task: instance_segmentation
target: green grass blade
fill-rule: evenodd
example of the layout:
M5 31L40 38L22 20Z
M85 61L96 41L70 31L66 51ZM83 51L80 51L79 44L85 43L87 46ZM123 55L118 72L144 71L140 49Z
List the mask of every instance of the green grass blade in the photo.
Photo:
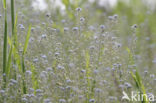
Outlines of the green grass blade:
M8 77L10 73L10 68L12 60L12 45L9 52L9 54L7 63L6 74L7 78Z
M25 42L23 51L23 55L26 53L29 41L31 29L31 25L30 24L27 35Z
M7 13L6 4L6 0L3 0L3 5L5 14L4 27L4 34L3 47L3 74L6 74L6 70L7 58ZM4 87L6 87L6 77L7 76L3 75L3 79L5 84L4 83Z
M16 15L14 27L14 36L13 34L14 38L14 46L17 48L18 41L16 40L18 40L17 35L17 27L18 15Z
M135 75L132 71L131 74L131 75L134 80L136 84L137 89L141 92L140 93L146 94L145 88L142 82L142 80L137 68L135 66L136 73L135 71ZM126 48L127 51L129 55L129 64L134 65L135 62L134 61L132 53L130 49L128 48ZM147 101L145 96L143 96L143 101L140 102L143 103L149 103L148 100L147 98Z
M6 0L3 0L3 8L6 9Z
M14 35L14 28L15 24L14 15L14 0L11 0L11 16L12 28L12 35Z
M26 94L26 89L27 91L26 86L26 84L24 80L25 78L24 74L25 72L25 65L24 61L25 63L24 59L25 53L26 53L29 41L31 30L31 26L30 24L28 31L25 42L23 51L22 60L22 64L23 78L23 93Z

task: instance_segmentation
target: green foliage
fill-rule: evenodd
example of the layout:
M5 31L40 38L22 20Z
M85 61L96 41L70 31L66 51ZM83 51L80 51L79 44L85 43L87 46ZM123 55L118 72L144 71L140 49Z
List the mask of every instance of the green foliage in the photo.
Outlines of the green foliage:
M142 80L137 68L135 68L136 72L135 70L135 75L131 70L131 75L134 80L136 84L136 86L140 93L140 98L142 94L145 94L146 94L145 88L142 82ZM135 61L134 62L133 54L132 54L130 49L128 47L127 49L129 56L129 63L130 65L134 65ZM147 99L146 101L146 96L144 95L143 97L143 101L140 102L142 103L149 103Z

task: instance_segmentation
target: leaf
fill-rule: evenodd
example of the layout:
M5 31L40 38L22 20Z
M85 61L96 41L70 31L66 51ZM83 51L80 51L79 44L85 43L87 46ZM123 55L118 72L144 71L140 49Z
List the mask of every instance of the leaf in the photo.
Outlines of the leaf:
M25 53L26 53L29 41L31 29L31 25L30 24L27 35L24 46L23 55L25 55Z

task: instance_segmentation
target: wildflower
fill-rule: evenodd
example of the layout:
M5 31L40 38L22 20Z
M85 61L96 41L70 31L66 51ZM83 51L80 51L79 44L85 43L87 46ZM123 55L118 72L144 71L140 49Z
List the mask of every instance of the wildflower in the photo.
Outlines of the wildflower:
M79 95L79 99L82 99L84 96L83 95Z
M99 71L96 69L94 70L94 74L98 74Z
M27 70L26 73L27 76L29 76L33 73L29 70Z
M21 24L19 24L19 28L23 30L26 28Z
M66 100L65 99L61 99L60 98L59 103L66 103Z
M60 21L63 23L65 23L67 21L63 19L63 20Z
M132 85L130 83L127 82L123 84L125 85L127 89L130 88L132 88Z
M70 28L64 27L64 31L68 31L69 29Z
M42 22L42 25L45 26L45 22Z
M154 74L150 74L150 78L154 78L156 76Z
M36 89L36 93L41 93L44 92L40 89Z
M82 68L81 72L84 73L87 71L83 69Z
M135 24L130 28L135 29L138 27L137 24Z
M47 67L46 70L48 72L52 71L53 69L51 67Z
M14 84L15 84L19 83L15 80L14 79L10 79L10 82Z
M60 65L59 66L58 64L57 69L61 70L65 68L64 67Z
M105 29L105 25L100 25L101 30L102 29Z
M66 86L66 89L69 90L71 89L71 86Z
M38 58L36 58L32 61L35 63L39 61Z
M46 78L47 74L47 72L46 71L42 71L40 74L40 76L42 79Z
M147 75L148 73L147 69L146 71L145 69L144 74Z
M156 57L155 60L154 58L152 62L155 63L156 63Z
M52 51L51 53L49 50L48 55L52 55Z
M74 31L76 31L80 28L76 27L73 27L72 30Z
M113 100L117 100L117 97L111 96L108 98L113 101Z
M112 71L115 71L115 68L113 66Z
M58 29L52 28L50 29L54 32L58 31L56 30Z
M34 92L34 89L33 88L29 88L29 92L32 93Z
M46 34L42 34L41 38L46 38L47 37Z
M98 36L94 36L94 39L97 40L98 38Z
M95 99L90 99L89 101L90 103L94 103L95 101Z
M112 16L108 16L109 21L110 20L113 20L115 18Z
M25 102L29 101L25 98L22 98L23 103L24 102Z
M95 27L91 25L91 26L88 27L88 29L94 31L95 29Z
M117 48L120 48L122 45L123 44L117 43L116 44Z
M113 19L117 19L118 17L118 15L116 13L113 17L115 18Z
M94 88L95 92L97 92L98 93L102 91L100 88L95 88L95 90Z
M25 97L30 98L32 96L29 94L25 94Z
M69 63L69 67L72 68L75 66L73 63Z
M42 58L45 59L48 57L45 55L41 55Z
M95 46L90 46L89 49L94 50L95 48Z
M59 56L59 54L61 53L57 52L56 51L55 56Z
M69 79L66 80L67 83L71 83L72 81Z
M29 42L33 42L34 40L34 38L32 36L29 41Z
M0 90L0 93L3 97L5 94L5 90Z
M84 22L85 20L84 16L83 18L82 16L80 19L81 22Z
M19 81L22 77L22 76L18 74L17 77Z
M36 91L36 95L37 97L41 97L43 92L41 89L37 89Z
M49 18L50 17L50 13L47 13L46 16L47 17Z
M44 103L52 103L50 99L44 99Z
M29 96L32 98L36 96L32 93L33 94L29 94Z
M76 9L77 12L81 12L83 10L79 7L77 8Z
M35 28L33 27L32 26L31 31L34 32Z

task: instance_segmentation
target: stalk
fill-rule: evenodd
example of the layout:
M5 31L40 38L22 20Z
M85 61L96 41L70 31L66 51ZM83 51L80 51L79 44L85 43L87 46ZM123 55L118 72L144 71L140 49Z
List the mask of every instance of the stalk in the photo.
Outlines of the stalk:
M3 77L4 85L4 89L6 86L6 71L7 57L7 13L6 0L3 0L3 6L5 15L4 26L4 36L3 40L4 38L3 43Z
M11 0L11 15L12 27L12 37L14 34L14 28L15 24L14 13L14 0Z
M24 45L23 53L22 54L22 65L23 79L23 93L26 94L26 89L27 91L26 86L26 84L24 80L25 80L25 70L26 72L25 67L25 61L24 63L25 58L25 54L26 54L29 41L31 30L31 26L30 24L28 31Z

